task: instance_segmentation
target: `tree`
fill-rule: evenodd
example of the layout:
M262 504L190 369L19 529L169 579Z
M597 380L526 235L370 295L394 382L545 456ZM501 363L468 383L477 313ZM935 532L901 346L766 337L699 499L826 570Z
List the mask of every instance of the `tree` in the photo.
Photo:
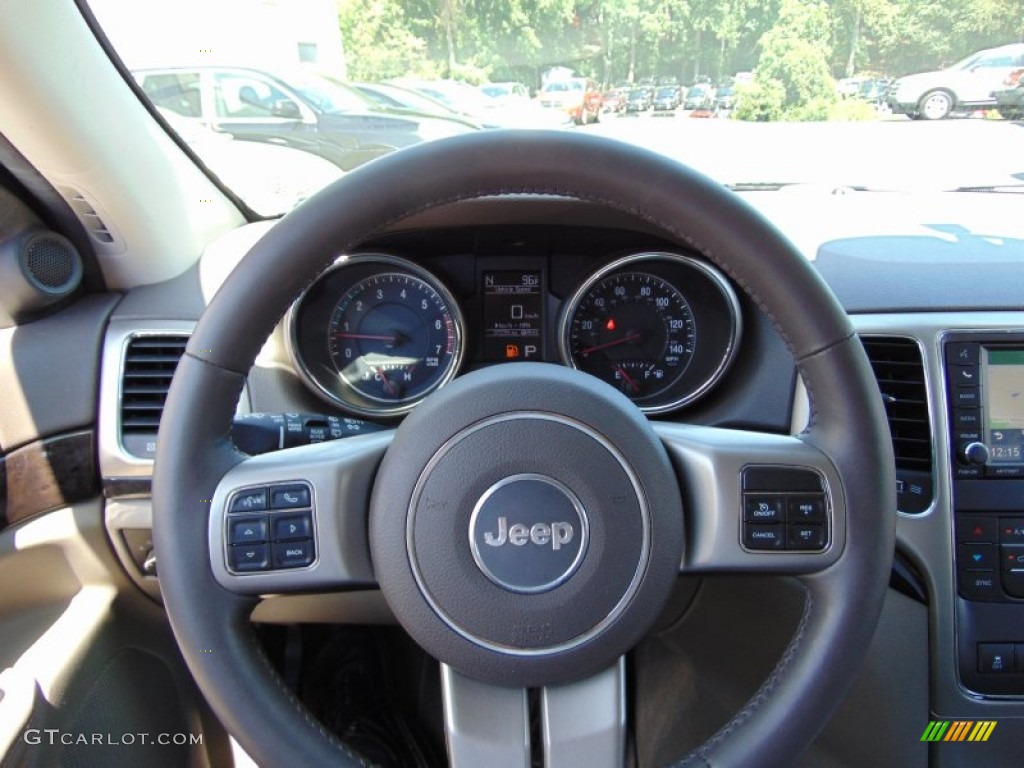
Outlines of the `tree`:
M831 28L827 5L821 0L781 0L777 22L760 40L761 53L755 72L755 85L746 97L754 96L761 100L776 99L781 87L783 95L781 115L786 118L804 120L827 119L829 106L836 100L835 83L829 67ZM740 117L748 113L746 107L738 109ZM766 110L760 109L757 114L764 114Z
M403 7L397 0L339 0L338 7L339 26L345 53L345 72L338 74L348 80L381 80L415 73L424 75L433 74L429 68L425 41L409 31Z

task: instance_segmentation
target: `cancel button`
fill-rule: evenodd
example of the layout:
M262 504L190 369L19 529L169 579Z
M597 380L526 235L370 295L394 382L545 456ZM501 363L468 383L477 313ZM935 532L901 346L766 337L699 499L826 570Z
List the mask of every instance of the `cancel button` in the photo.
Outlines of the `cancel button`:
M748 549L757 550L773 550L785 548L785 532L784 525L780 523L772 524L765 524L745 523L743 531L744 544Z

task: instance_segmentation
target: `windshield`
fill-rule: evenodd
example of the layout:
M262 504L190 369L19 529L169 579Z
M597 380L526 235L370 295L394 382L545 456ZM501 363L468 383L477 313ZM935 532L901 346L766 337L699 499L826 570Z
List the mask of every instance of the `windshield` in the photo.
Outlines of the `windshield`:
M1024 67L1019 11L1011 0L951 0L941 4L907 0L729 0L303 0L89 0L89 6L145 98L149 98L212 171L224 166L222 155L238 152L231 142L207 140L209 131L247 143L250 153L273 147L276 164L301 154L344 175L381 154L473 130L536 128L593 132L662 152L734 187L765 189L804 184L892 191L1019 185L1024 181L1022 153L1024 97L1009 85L1014 70ZM616 87L631 100L663 100L639 110L616 104ZM286 206L256 209L265 216L285 213ZM243 199L267 196L236 188Z

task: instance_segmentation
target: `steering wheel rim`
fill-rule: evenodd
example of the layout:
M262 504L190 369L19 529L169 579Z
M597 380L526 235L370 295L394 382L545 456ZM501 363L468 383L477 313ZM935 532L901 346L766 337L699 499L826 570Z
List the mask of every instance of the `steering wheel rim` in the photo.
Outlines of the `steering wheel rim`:
M495 132L457 137L386 156L342 178L287 215L257 243L223 285L200 320L175 375L162 420L153 483L154 537L166 610L186 662L217 715L260 764L361 764L361 759L325 730L285 687L263 653L248 622L256 598L224 590L212 571L207 524L218 485L229 471L246 460L229 441L231 419L247 373L269 333L301 291L340 255L389 225L423 211L462 200L510 194L555 195L598 203L633 215L680 240L724 270L771 320L791 351L808 389L812 417L799 441L821 452L835 469L846 537L826 568L799 576L807 595L804 615L793 639L771 676L741 711L712 738L684 759L685 764L727 766L783 764L811 741L837 705L871 639L887 586L895 533L895 477L887 424L867 360L844 312L821 278L777 230L732 193L673 160L629 145L572 132Z

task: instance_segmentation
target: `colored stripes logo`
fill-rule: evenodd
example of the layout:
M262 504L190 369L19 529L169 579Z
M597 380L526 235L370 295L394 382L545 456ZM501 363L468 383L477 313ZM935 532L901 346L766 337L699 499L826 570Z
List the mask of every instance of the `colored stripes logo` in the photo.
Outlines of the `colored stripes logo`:
M987 741L996 727L997 721L930 721L921 738L925 742L962 742L966 741L977 742Z

